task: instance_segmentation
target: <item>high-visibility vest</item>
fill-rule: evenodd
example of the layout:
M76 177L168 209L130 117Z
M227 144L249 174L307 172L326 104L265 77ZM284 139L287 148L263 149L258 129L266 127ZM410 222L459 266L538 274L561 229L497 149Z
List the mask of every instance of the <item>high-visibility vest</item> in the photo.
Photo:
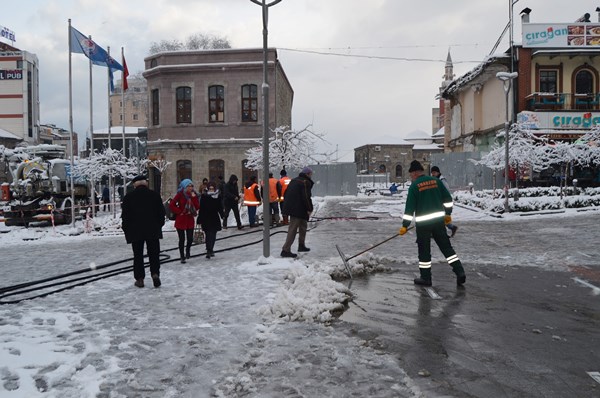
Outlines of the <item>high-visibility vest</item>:
M256 197L255 193L255 189L258 187L258 183L254 183L249 187L244 186L244 205L249 206L258 206L260 203L260 199Z
M281 185L281 195L280 200L283 201L284 199L284 195L291 180L291 178L287 176L283 176L285 177L281 177L279 181Z
M269 178L269 202L272 203L277 202L278 198L277 186L278 180L274 178Z

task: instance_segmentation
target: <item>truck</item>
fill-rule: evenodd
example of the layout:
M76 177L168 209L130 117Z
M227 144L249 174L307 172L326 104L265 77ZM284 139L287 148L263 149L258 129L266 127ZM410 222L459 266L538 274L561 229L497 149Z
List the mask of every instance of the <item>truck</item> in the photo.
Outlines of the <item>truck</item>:
M20 147L10 150L3 148L2 157L7 165L9 181L2 183L1 198L0 204L6 226L27 226L31 223L44 221L50 222L54 225L71 223L71 208L74 204L78 208L89 205L88 185L86 181L74 181L72 193L71 188L70 161L65 158L66 147L60 145L43 144L34 146Z

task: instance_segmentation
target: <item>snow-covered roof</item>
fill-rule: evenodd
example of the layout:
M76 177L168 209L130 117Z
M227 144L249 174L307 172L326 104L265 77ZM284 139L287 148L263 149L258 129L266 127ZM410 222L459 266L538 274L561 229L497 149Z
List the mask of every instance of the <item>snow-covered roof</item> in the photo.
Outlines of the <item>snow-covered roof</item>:
M20 140L21 138L10 132L1 128L0 129L0 138L2 138L15 139Z
M412 140L419 139L417 140L426 139L431 139L432 136L424 131L420 130L415 130L405 135L405 140Z
M445 88L441 94L442 98L448 98L453 94L458 91L464 86L476 78L484 73L489 66L499 62L501 60L511 59L508 54L495 54L495 55L486 57L484 61L478 65L473 69L462 76L454 80Z
M131 127L125 126L125 134L128 135L137 135L140 130L141 129L145 129L145 127ZM122 134L123 130L123 126L114 126L112 127L111 128L111 135L116 134ZM101 129L95 129L93 134L97 135L108 134L108 128L103 128Z
M438 144L433 143L429 144L415 144L413 148L413 150L442 150L443 148L443 144Z
M441 127L437 132L432 135L432 137L443 137L445 134L445 127Z

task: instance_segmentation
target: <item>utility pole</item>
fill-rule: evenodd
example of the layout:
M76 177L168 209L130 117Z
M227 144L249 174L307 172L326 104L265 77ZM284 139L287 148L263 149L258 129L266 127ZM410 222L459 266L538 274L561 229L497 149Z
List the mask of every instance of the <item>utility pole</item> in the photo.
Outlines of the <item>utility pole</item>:
M249 0L262 7L263 37L263 75L262 92L263 114L263 132L262 136L263 156L263 256L266 258L270 256L270 231L271 217L269 205L269 135L269 88L267 75L268 43L268 8L281 2L281 0L273 0L270 4L263 0Z

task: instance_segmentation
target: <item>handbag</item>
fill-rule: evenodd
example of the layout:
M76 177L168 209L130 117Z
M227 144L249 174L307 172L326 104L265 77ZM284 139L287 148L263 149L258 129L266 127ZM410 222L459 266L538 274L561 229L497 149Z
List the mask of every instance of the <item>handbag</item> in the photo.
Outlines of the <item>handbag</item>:
M201 244L205 243L205 236L204 232L199 224L195 227L193 238L193 243L196 244Z

